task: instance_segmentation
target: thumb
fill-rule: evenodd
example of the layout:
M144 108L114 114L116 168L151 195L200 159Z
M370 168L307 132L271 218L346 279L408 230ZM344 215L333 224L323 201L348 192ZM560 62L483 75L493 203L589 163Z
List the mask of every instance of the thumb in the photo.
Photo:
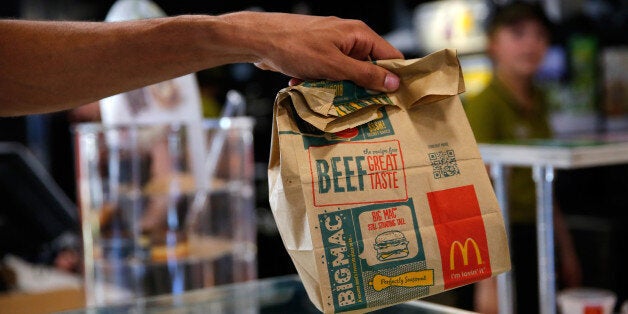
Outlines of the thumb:
M348 57L348 61L345 68L345 77L360 86L365 88L382 92L393 92L398 89L400 82L399 77L393 73L385 69L370 62L362 61Z

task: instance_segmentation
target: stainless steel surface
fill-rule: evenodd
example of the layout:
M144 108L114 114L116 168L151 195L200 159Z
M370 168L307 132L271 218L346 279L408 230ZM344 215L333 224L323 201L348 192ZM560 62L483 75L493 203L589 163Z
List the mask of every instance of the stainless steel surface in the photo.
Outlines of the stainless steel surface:
M505 173L507 170L501 163L493 163L490 167L490 172L498 202L502 211L506 232L510 248L510 233L508 205L508 196L507 192L508 188L505 178ZM512 272L510 271L497 276L498 298L498 306L500 314L510 314L514 313L514 307L515 303L514 294L513 279Z
M552 187L554 179L554 170L552 166L533 166L533 175L536 186L537 202L537 239L538 260L539 266L538 270L539 286L539 312L542 314L556 313L556 297L554 244L553 207Z
M516 166L550 165L556 168L567 169L616 164L628 162L628 142L606 143L596 143L592 141L590 145L582 144L569 144L569 142L560 143L548 142L547 145L540 144L530 145L478 144L484 162L488 164L497 163L501 163L505 165Z

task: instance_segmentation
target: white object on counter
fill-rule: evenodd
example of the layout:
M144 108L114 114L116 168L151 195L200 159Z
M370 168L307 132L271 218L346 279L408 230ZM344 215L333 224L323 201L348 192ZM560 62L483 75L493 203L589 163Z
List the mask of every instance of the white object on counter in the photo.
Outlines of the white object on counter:
M17 285L16 289L21 292L32 293L37 293L50 291L67 288L70 289L80 289L82 285L82 278L78 275L62 271L49 266L32 264L16 256L10 254L4 257L4 264L16 273Z
M564 290L558 294L557 299L559 307L562 313L569 314L589 313L591 311L596 313L609 314L613 313L613 309L616 302L616 294L611 291L603 289L583 287L584 288L573 288Z

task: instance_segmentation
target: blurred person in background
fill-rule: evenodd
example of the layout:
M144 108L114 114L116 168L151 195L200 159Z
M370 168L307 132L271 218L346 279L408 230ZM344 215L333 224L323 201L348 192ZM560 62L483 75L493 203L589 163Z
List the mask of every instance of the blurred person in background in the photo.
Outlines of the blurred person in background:
M540 6L528 3L515 2L496 9L487 27L488 40L487 53L493 63L493 78L487 87L479 94L465 101L465 109L476 138L479 143L492 143L518 140L551 138L552 134L548 120L548 106L544 95L534 83L534 78L542 63L550 42L551 25ZM538 311L538 269L535 220L536 206L535 187L530 168L512 168L508 180L511 255L514 275L516 308L516 313L533 313ZM571 237L565 223L560 209L555 204L554 209L555 237L557 244L557 283L565 287L580 286L582 276L580 266ZM476 310L482 313L497 313L497 299L496 280L492 278L480 282L475 285L474 305Z

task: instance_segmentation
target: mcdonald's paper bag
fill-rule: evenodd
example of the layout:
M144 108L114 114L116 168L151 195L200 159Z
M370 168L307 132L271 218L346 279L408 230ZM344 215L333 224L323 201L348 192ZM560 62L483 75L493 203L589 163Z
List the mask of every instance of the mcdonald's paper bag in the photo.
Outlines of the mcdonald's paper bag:
M397 92L386 94L367 91L348 82L308 82L279 91L275 104L273 137L269 168L270 202L283 242L292 259L312 302L324 312L362 312L434 294L493 276L510 268L509 252L502 216L474 138L458 96L465 89L456 52L444 50L419 59L378 61L377 64L398 74L402 84Z

